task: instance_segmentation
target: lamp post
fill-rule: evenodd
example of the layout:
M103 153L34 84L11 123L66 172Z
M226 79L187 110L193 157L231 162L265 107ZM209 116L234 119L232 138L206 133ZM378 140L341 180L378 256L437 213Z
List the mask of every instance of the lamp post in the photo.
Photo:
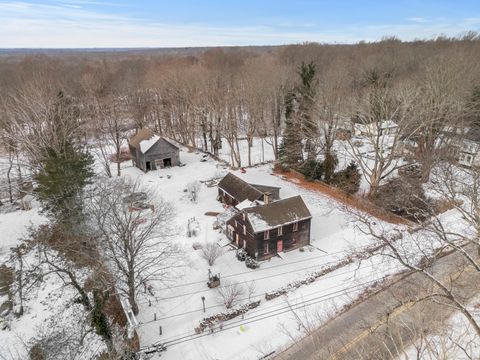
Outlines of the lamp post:
M202 296L201 299L202 299L203 307L203 311L205 314L205 296Z

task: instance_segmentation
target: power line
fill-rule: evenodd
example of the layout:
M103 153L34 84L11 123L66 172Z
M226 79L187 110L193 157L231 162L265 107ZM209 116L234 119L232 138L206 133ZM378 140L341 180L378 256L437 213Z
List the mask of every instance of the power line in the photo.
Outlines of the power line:
M255 272L265 271L276 268L293 264L309 261L334 255L339 254L344 254L348 252L348 250L333 252L317 256L281 264L275 265L269 267L257 269L255 270L236 273L225 275L222 276L222 279L233 277L244 274ZM155 289L159 291L164 290L168 290L176 288L188 286L198 284L204 284L205 280L198 281L187 283L157 289ZM361 250L366 248L364 247L352 248L352 250Z
M332 261L320 265L318 264L310 266L297 269L284 272L253 279L247 280L240 282L234 283L227 286L233 286L248 283L254 281L262 280L279 276L291 273L293 271L299 271L319 267L333 264L338 262L336 261ZM167 297L154 297L155 301L169 300L190 295L197 294L207 291L206 288L205 290L195 291ZM149 302L139 302L139 304L145 304ZM206 282L201 282L204 283Z
M253 316L246 319L242 319L231 322L226 326L221 329L219 329L215 332L221 332L235 328L238 324L242 324L242 325L264 320L304 307L310 306L330 300L342 294L346 295L358 291L358 289L367 284L373 283L384 278L384 277L379 278L332 292L310 299L298 302L292 305L290 305ZM210 335L209 333L199 334L194 333L189 335L184 336L185 333L157 342L164 345L169 346L177 345L185 342L195 340L202 337Z
M184 312L180 314L171 315L169 316L165 316L161 318L157 318L157 320L153 320L146 322L142 323L142 325L148 324L157 321L165 320L167 319L185 315L193 313L200 311L203 311L203 306L202 308L195 310L193 310L188 312ZM355 269L351 270L337 274L332 275L319 278L320 281L326 279L328 279L355 272L359 270ZM220 303L218 303L205 308L206 310L209 309L215 308L220 306L224 306L224 304ZM258 293L256 294L250 296L252 297L259 297L263 296L269 292L263 292L262 293ZM363 269L372 267L375 265L368 265L364 267L363 268ZM244 298L237 300L240 301L247 300L250 298L246 297L248 298ZM328 288L327 289L332 289L342 285L336 285L336 286ZM310 294L308 295L314 294L320 292L320 291L318 291Z

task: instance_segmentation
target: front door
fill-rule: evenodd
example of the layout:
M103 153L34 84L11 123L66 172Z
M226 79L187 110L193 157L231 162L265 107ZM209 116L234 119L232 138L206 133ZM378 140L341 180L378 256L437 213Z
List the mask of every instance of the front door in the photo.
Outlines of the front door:
M277 253L279 253L283 251L283 240L278 240L277 243Z

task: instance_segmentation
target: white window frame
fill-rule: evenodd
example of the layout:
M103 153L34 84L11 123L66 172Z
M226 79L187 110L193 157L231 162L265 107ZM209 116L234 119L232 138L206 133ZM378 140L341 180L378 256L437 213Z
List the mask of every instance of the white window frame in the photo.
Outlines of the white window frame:
M246 227L247 226L243 225L243 232L245 236L246 234Z
M265 254L269 254L269 243L267 242L265 242L263 248L263 253Z
M283 234L283 226L280 226L278 229L278 236L282 236Z
M293 230L294 232L298 231L298 222L294 222L296 223L293 223Z
M264 232L264 240L269 240L270 238L270 232L271 231L267 230L265 231Z

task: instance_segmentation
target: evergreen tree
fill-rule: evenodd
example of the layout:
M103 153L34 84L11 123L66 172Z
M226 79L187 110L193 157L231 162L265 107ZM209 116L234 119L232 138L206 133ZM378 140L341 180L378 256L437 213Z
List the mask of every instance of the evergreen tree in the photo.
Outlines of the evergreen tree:
M82 190L90 181L93 175L91 167L93 163L91 155L86 152L76 149L72 143L67 141L60 153L56 149L50 148L46 149L41 163L42 167L41 171L37 174L36 179L38 185L35 190L38 197L44 204L44 208L57 220L64 223L81 222Z
M315 64L311 63L308 64L302 63L298 72L301 80L301 84L297 89L299 101L299 105L298 109L299 115L299 120L301 124L301 129L303 136L306 141L305 144L305 151L306 149L308 159L316 159L316 150L319 134L317 123L313 116L316 93L316 87L317 83L315 79L316 71Z
M285 98L285 128L283 132L283 136L279 151L280 161L286 165L296 167L303 159L302 141L301 130L301 125L297 116L297 104L296 97L294 92L288 92Z
M316 160L310 159L304 163L300 169L300 172L304 175L306 179L310 181L317 180L321 180L324 173L324 165L323 163Z
M349 194L354 194L359 190L361 182L361 173L357 164L352 161L346 168L342 170L335 173L332 178L332 183L336 186L344 191Z
M112 338L112 334L109 323L108 324L108 319L104 311L105 305L109 297L108 291L103 296L100 291L94 288L93 294L94 306L91 313L91 324L97 334L102 337L106 344L110 353L112 353L114 350Z
M78 109L71 100L66 97L60 92L57 97L48 124L50 128L48 145L41 149L39 172L35 176L37 183L35 193L44 206L45 210L57 221L67 226L82 223L82 195L83 189L90 181L94 174L92 168L93 158L80 143L78 132L80 115Z

